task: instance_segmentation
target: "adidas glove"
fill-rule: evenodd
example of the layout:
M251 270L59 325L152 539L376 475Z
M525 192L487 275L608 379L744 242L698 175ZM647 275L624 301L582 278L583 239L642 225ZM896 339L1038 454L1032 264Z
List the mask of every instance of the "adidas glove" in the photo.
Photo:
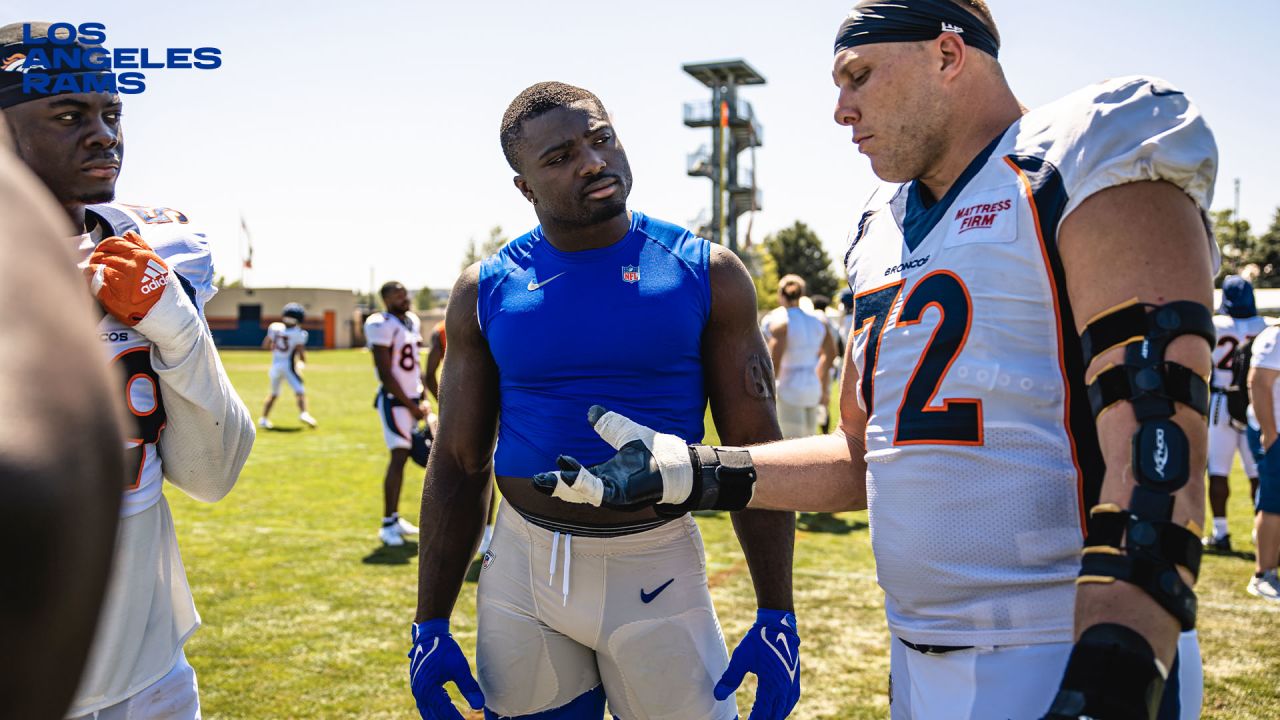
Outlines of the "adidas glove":
M204 329L199 313L170 268L136 232L130 231L121 236L107 238L100 243L91 254L85 271L93 294L106 311L126 326L133 327L163 350L182 352L194 342L193 333Z

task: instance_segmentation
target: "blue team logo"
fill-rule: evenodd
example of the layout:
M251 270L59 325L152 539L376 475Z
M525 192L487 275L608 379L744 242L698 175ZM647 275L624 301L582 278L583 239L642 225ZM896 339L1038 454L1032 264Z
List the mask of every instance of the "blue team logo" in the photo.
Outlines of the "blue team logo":
M634 283L640 281L639 267L632 265L626 265L621 268L623 282Z

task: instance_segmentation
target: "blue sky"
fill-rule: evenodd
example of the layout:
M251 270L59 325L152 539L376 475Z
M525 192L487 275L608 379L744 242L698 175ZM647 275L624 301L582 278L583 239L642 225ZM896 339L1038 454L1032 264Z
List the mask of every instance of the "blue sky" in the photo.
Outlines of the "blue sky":
M851 2L667 1L628 5L576 1L453 3L362 1L173 3L148 0L110 4L60 0L0 0L0 23L35 19L104 22L109 46L153 48L215 46L223 50L224 66L216 71L150 71L147 93L126 97L126 159L118 189L121 200L179 208L207 229L221 273L235 279L240 273L237 227L242 213L255 236L250 284L366 288L392 278L415 286L449 287L456 276L469 238L483 239L495 224L514 237L537 222L515 188L497 142L498 120L512 97L534 81L561 80L594 90L611 112L636 176L631 207L686 225L710 203L710 183L685 175L685 156L709 140L709 132L682 126L681 103L710 96L679 68L686 62L743 57L765 76L769 84L743 91L763 123L765 145L756 151L764 207L753 223L755 240L798 219L811 225L835 257L876 179L831 115L836 95L830 79L831 39ZM1219 140L1220 166L1214 208L1231 207L1234 178L1242 179L1241 214L1256 226L1266 226L1280 201L1280 147L1270 130L1280 113L1280 62L1273 60L1280 1L1248 0L1207 4L1190 0L990 0L1003 36L1002 65L1022 103L1034 107L1094 81L1129 74L1160 75L1186 91L1200 106Z

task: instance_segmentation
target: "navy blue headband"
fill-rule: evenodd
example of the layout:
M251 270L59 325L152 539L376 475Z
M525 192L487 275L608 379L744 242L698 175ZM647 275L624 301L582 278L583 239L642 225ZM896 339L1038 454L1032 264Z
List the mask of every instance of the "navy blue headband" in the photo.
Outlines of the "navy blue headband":
M839 29L835 43L835 53L857 46L876 43L928 41L936 38L944 32L956 32L968 46L998 58L999 41L977 17L948 0L865 0L857 5Z
M111 71L110 54L100 46L77 42L70 44L53 44L46 42L29 45L26 39L47 38L50 24L33 22L7 25L0 29L0 109L51 96L79 91L85 87L110 87L114 93L114 78ZM27 90L23 79L29 74L49 76L41 87L52 85L57 88L60 76L73 76L77 81L61 86L74 89ZM47 56L58 57L59 53L75 54L76 61L63 64L53 60L54 67L46 67L40 62L29 64L33 49L37 49ZM80 60L80 54L93 54L94 60ZM87 76L96 76L100 82L87 82Z

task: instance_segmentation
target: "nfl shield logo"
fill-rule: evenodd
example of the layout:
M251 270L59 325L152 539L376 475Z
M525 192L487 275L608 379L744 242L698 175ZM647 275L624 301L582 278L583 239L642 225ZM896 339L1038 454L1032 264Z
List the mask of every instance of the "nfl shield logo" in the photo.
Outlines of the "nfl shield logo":
M635 283L639 281L640 277L638 266L628 265L621 268L623 280L628 283Z

